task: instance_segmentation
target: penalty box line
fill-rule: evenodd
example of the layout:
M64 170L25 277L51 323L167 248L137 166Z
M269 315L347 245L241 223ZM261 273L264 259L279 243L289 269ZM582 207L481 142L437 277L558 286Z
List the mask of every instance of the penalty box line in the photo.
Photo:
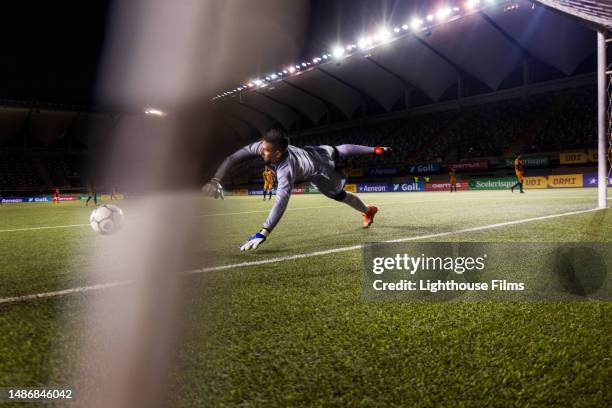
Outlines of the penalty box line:
M451 231L407 237L391 240L381 241L381 243L397 243L436 238L452 235L479 231L520 224L594 212L605 209L594 208L592 209L575 211L511 221L480 226ZM326 250L267 259L256 261L249 261L240 263L197 269L186 271L185 274L189 275L233 269L295 260L357 250L362 248L362 244L355 245ZM23 301L58 297L71 294L87 292L129 285L135 282L130 280L72 288L64 290L4 298L0 298L0 305L14 303Z

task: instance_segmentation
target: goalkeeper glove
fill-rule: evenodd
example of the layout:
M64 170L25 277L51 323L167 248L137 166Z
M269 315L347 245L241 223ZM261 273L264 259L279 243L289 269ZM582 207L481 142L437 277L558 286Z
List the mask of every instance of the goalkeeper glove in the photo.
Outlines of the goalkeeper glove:
M215 199L220 198L224 201L224 195L223 188L218 179L212 178L208 183L203 186L201 190L205 195L214 197Z
M252 235L240 248L241 251L246 251L251 249L255 250L261 244L265 241L270 232L264 228L259 232Z

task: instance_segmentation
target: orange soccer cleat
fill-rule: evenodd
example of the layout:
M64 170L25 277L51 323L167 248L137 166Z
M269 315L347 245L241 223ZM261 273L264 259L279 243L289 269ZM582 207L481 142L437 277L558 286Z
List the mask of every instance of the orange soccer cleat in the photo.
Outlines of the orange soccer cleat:
M368 206L368 211L364 213L363 214L364 221L363 226L363 228L367 228L373 223L374 217L378 211L377 207L373 206Z
M386 147L376 146L374 149L374 153L375 155L386 156L390 156L392 155L392 151L391 147Z

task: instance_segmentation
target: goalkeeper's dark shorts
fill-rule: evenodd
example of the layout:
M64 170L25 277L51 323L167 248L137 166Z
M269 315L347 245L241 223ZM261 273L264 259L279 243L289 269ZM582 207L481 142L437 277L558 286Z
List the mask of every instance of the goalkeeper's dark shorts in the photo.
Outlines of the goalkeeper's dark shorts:
M318 176L310 182L319 190L319 192L330 198L336 199L341 198L344 194L344 189L346 182L346 177L343 172L338 169L336 165L336 161L338 158L338 153L334 147L323 145L311 150L311 155L316 155L318 170Z

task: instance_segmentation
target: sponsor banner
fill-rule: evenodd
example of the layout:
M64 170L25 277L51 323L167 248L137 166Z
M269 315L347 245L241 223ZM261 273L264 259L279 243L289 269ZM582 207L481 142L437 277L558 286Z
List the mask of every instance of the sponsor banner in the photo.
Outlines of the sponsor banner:
M37 196L33 197L26 197L24 198L24 202L50 202L52 201L52 197L50 196Z
M313 185L308 185L307 187L306 185L305 192L307 194L314 194L319 193L319 191L317 187Z
M361 193L374 192L385 192L392 191L392 187L390 183L366 183L360 184L362 183L358 184L357 185L357 192Z
M407 171L412 174L435 173L440 171L440 165L437 163L423 163L421 164L410 165L406 167Z
M346 183L344 190L348 192L356 193L357 191L357 184L351 183L347 184Z
M395 167L388 167L384 168L369 168L366 173L370 176L392 176L397 175L400 173L400 169Z
M234 191L232 190L225 190L224 188L223 192L224 190L224 196L231 196L235 195Z
M24 202L24 198L20 197L8 197L6 198L2 198L1 201L3 203L20 203Z
M548 176L548 186L552 188L560 188L583 187L583 174L570 174L568 175L556 175Z
M395 192L410 192L425 191L425 184L422 182L414 182L410 183L392 184L392 191Z
M525 156L522 160L523 167L543 167L549 165L549 160L548 156ZM500 163L501 167L514 167L514 158L504 158L502 162Z
M301 186L300 187L296 187L292 189L292 194L304 194L305 192L305 188Z
M595 149L589 149L587 153L589 163L590 162L597 162L598 160L598 151Z
M598 174L594 173L588 173L583 175L583 187L598 187ZM612 178L608 178L608 186L612 186Z
M545 177L524 177L523 187L526 189L545 189L548 187L547 178Z
M461 171L478 170L488 169L488 160L470 160L472 161L467 161L448 164L446 167L449 169L453 168L457 171Z
M263 195L263 189L249 189L248 191L248 195ZM273 188L272 190L272 194L276 195L276 188Z
M247 196L249 193L248 189L234 189L233 191L233 195L240 196Z
M587 163L588 158L586 152L564 152L559 155L560 164L578 164Z
M264 181L263 177L257 177L259 178L255 178L249 179L249 183L252 184L263 184L264 182Z
M364 174L364 169L362 168L352 168L354 169L350 169L347 174L347 177L362 177Z
M75 195L60 195L59 197L59 201L77 201L79 198L79 196ZM116 196L119 197L119 195ZM120 197L123 198L123 196Z
M427 183L425 186L425 191L450 191L450 183L448 182L433 182L431 183ZM468 190L468 183L464 181L460 182L457 182L456 185L458 191L461 190Z
M517 181L517 179L513 177L507 177L505 178L497 178L477 179L473 179L469 180L469 190L493 190L508 189L512 187Z

